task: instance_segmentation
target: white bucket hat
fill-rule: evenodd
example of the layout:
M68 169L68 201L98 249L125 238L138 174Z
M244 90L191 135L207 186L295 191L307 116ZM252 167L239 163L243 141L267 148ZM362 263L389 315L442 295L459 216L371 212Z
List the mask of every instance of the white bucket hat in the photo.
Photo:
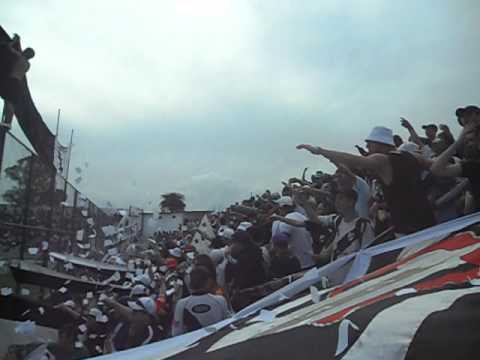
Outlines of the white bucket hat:
M377 126L378 127L374 127L369 135L364 141L368 141L380 143L392 146L395 146L393 139L393 133L391 129L385 127Z

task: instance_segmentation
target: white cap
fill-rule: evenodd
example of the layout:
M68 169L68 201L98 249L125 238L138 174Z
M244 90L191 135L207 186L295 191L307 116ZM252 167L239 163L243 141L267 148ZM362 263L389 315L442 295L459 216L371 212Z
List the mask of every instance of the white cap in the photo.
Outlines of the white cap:
M417 153L419 149L418 145L414 143L410 142L405 142L407 143L403 143L398 149L400 151L402 151L410 153Z
M151 315L155 315L156 313L156 307L155 303L153 299L149 297L142 297L135 301L128 301L127 303L129 307L133 310L140 311L145 311Z
M391 129L385 127L377 126L378 127L374 127L369 135L364 141L368 141L380 143L392 146L395 146L393 139L393 133Z
M151 280L149 276L145 274L142 274L135 277L134 277L133 281L136 283L140 283L146 286L150 286L151 282Z
M223 237L230 240L234 233L234 230L226 226L222 226L218 231L218 236L219 236Z
M147 295L147 289L144 285L140 284L134 285L130 293L131 296L142 295Z
M253 224L249 222L245 222L247 221L243 222L242 222L237 226L236 230L239 231L247 231L251 226L252 228Z
M176 247L177 248L174 248L170 250L169 249L169 254L173 256L173 257L177 257L178 258L182 257L182 250L180 248Z
M283 196L274 202L277 204L281 206L294 206L292 198L289 196Z

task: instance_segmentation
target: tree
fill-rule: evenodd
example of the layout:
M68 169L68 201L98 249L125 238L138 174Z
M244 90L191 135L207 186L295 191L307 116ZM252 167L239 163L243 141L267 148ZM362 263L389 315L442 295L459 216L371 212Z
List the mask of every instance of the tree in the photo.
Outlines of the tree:
M159 205L161 209L162 212L180 212L184 211L184 210L186 206L185 201L185 197L183 194L179 193L171 192L173 193L166 193L161 195L162 199L162 200Z

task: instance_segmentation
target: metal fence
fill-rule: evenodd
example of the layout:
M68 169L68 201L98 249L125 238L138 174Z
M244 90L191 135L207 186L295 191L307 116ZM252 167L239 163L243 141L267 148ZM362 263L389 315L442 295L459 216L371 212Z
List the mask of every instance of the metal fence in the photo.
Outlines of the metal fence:
M114 223L113 216L109 216L58 174L53 166L42 161L11 133L6 134L0 173L0 259L25 259L46 260L47 250L78 254L79 250L76 241L76 232L89 226L87 222L95 224L97 236L91 239L91 248L94 253L103 250L103 234L100 227Z

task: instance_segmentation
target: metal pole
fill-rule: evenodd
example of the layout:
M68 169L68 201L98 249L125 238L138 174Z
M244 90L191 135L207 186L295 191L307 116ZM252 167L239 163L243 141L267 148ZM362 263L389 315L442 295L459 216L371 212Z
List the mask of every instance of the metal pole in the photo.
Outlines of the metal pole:
M33 172L34 160L37 158L32 154L29 159L28 178L25 191L25 203L23 216L22 223L24 225L28 225L28 215L30 203ZM22 237L20 249L20 259L23 260L24 256L27 234L27 230L25 227L22 232Z
M60 114L61 110L59 107L57 114L57 118L56 131L55 136L57 139L59 132L59 128L60 118Z
M69 172L71 156L72 146L73 140L73 136L74 130L72 129L70 138L69 153L68 161L67 165L66 176L66 181L68 181Z

